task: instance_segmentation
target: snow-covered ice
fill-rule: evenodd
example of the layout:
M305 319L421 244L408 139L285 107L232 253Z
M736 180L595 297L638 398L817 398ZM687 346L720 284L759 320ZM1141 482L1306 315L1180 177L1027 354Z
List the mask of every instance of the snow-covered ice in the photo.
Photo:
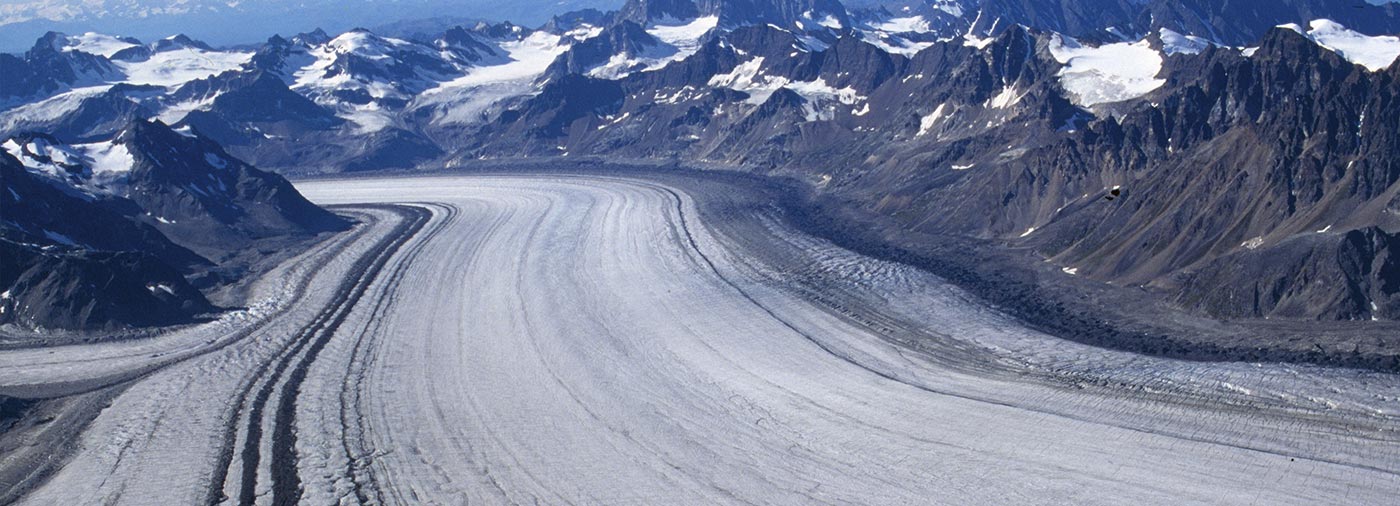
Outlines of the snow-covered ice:
M477 67L469 70L465 75L445 82L434 88L428 90L415 100L415 107L428 106L438 108L436 122L444 124L469 123L482 120L482 114L493 106L507 99L534 94L537 90L534 82L560 54L567 50L571 43L563 37L538 30L518 41L507 41L500 44L508 56L508 61L502 64Z
M912 16L908 17L892 18L873 25L873 28L883 31L897 33L922 33L931 31L929 23L921 16Z
M145 84L164 86L177 86L193 80L205 78L238 68L251 60L253 53L242 51L208 51L192 47L186 47L154 53L148 60L134 62L121 60L113 62L125 75L123 82L136 85Z
M1050 50L1054 58L1065 66L1059 73L1061 83L1077 104L1086 107L1138 98L1162 86L1166 81L1157 77L1162 65L1162 55L1152 48L1148 41L1114 43L1091 47L1057 34L1053 37Z
M587 72L590 76L608 79L618 79L637 71L647 71L659 69L672 62L685 59L698 51L703 37L718 25L718 16L703 16L682 24L656 24L647 28L646 32L658 40L660 44L646 48L641 54L620 53L611 56L607 63Z
M1197 36L1182 34L1167 28L1160 28L1159 35L1163 45L1163 50L1167 55L1180 54L1197 54L1204 50L1211 45L1208 40Z
M747 93L751 96L745 101L751 104L762 104L773 92L789 83L787 77L767 75L763 71L764 57L754 57L735 66L730 72L712 75L706 84L715 87L724 87Z
M795 92L804 99L804 118L808 121L821 121L834 119L836 111L836 104L851 106L863 103L868 109L867 97L861 95L852 87L835 88L827 83L822 77L811 81L788 82L784 87ZM861 109L853 109L853 114L861 115Z
M138 45L113 36L92 32L87 32L83 34L69 37L65 50L78 51L94 54L109 58L119 52Z
M365 235L315 249L258 285L259 305L214 323L147 340L0 352L0 392L73 384L82 387L144 374L121 392L81 436L71 461L23 500L30 504L161 503L290 499L277 474L294 469L301 503L374 502L391 503L927 503L1174 504L1246 504L1387 503L1400 489L1400 447L1394 431L1400 385L1393 376L1282 365L1191 363L1105 350L1045 336L925 272L859 255L790 229L775 213L709 223L702 205L709 187L636 177L540 175L331 180L300 183L299 189L320 204L417 202L433 215L364 287L365 298L329 309L345 316L313 358L294 338L326 312L333 290L388 220L356 229ZM294 402L290 415L239 409L245 385ZM290 422L295 461L272 464L270 433ZM259 364L291 356L304 381L289 389L287 375L255 375ZM249 426L263 430L261 444L250 443ZM254 321L261 325L244 337L233 331ZM208 483L225 466L226 482Z
M1340 24L1325 18L1310 22L1309 29L1305 34L1320 45L1335 52L1351 62L1363 66L1372 71L1378 71L1389 67L1400 54L1400 37L1392 35L1378 36L1370 36L1348 29ZM1294 29L1301 32L1301 28L1295 26Z
M651 26L646 29L647 33L667 44L680 48L683 52L687 51L691 53L698 49L700 41L706 33L718 26L718 16L711 15L699 17L682 24L670 25L663 25L659 24Z
M111 89L112 85L97 85L76 88L39 101L23 104L0 112L0 129L7 131L16 131L21 125L31 125L54 120L60 118L76 109L86 100L100 95Z

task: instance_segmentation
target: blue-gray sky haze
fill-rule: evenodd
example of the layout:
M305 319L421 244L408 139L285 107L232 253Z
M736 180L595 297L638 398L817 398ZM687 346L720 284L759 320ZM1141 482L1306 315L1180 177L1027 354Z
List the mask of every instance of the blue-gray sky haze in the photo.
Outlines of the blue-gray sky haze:
M588 7L610 10L619 7L624 0L284 0L0 0L0 52L21 52L29 48L39 36L50 30L68 33L98 32L136 37L147 42L180 32L215 45L226 45L258 42L274 34L288 35L320 28L333 33L356 27L373 27L400 21L441 17L463 19L507 20L529 26L539 25L554 14Z

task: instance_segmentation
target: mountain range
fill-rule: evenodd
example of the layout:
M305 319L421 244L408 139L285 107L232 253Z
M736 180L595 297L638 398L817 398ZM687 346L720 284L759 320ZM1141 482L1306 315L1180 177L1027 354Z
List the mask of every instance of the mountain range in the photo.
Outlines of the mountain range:
M0 6L0 51L22 51L38 36L49 31L80 33L94 30L146 38L157 38L185 30L192 36L220 45L244 44L264 39L276 33L294 33L310 26L322 26L329 30L341 31L360 26L390 30L407 29L411 31L440 24L442 19L484 18L489 19L508 19L535 24L545 21L555 12L589 8L616 8L622 0L523 0L512 2L481 0L301 0L294 2L274 0L8 0Z
M316 30L223 50L180 35L150 43L106 34L47 34L23 55L0 55L0 137L17 146L89 146L122 141L145 129L231 161L287 174L470 166L483 160L526 158L632 160L734 169L792 180L898 230L987 240L1054 265L1062 274L1151 292L1182 308L1219 318L1362 320L1400 319L1400 112L1400 37L1400 6L1392 2L1299 0L1211 1L1105 0L993 0L865 1L851 7L834 0L631 0L614 12L584 10L557 15L537 28L483 21L430 33L408 29L398 37L357 29L334 35ZM167 244L141 246L174 270L186 269ZM225 236L177 240L170 242L201 255ZM287 222L280 226L321 231L331 225ZM31 174L53 172L11 156ZM166 210L158 203L134 201L139 209ZM200 210L216 222L217 205Z

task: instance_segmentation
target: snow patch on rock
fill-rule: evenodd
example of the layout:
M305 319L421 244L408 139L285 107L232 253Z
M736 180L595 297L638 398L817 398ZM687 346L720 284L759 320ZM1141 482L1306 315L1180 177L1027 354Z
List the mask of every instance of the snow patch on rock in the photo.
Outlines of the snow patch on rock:
M884 32L875 32L873 33L865 33L863 38L866 42L876 46L888 53L902 55L907 57L911 57L921 51L933 45L933 42L924 42L908 40L902 37L894 36Z
M713 75L706 84L713 87L722 87L744 92L750 95L746 102L752 104L761 104L776 90L788 84L789 79L779 76L770 76L762 73L764 57L755 57L738 65L728 73Z
M852 87L846 87L837 89L827 84L823 78L819 78L813 81L792 82L783 86L801 96L807 101L804 105L804 116L807 121L829 120L834 119L836 110L835 103L853 106L859 103L865 102L867 97L861 95Z
M206 152L204 157L207 163L214 167L221 169L227 168L227 161L220 156L214 153L210 153Z
M1004 109L1012 106L1019 102L1022 95L1013 87L1007 86L997 95L989 99L986 105L991 108L1000 109Z
M916 135L917 136L922 136L928 133L937 123L941 119L945 116L946 103L941 103L934 111L927 115L922 117L920 121L920 128Z

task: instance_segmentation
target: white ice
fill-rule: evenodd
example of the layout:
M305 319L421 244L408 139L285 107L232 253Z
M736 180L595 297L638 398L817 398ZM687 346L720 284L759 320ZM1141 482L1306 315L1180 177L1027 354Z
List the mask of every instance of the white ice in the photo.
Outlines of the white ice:
M254 53L242 51L208 51L191 47L186 47L155 53L147 60L138 62L118 61L113 62L125 75L124 82L131 84L146 84L164 86L177 86L193 80L205 78L238 68L250 60Z
M444 124L470 123L482 120L482 114L497 103L511 98L534 94L537 90L534 81L541 76L551 63L570 46L572 38L568 39L539 30L518 41L508 41L501 43L501 48L507 52L509 61L503 64L473 68L463 76L443 83L438 87L425 91L416 101L415 107L430 106L438 109L435 121Z
M321 204L417 202L434 210L430 224L394 256L309 365L295 398L296 467L305 504L356 502L356 491L386 503L907 504L1386 504L1400 491L1400 447L1394 431L1400 385L1392 375L1280 365L1184 362L1110 351L1045 336L928 273L859 255L791 229L778 215L756 210L755 226L736 230L701 213L702 189L634 177L542 176L447 176L305 182L298 188ZM352 237L312 251L258 285L258 305L229 319L148 340L0 352L0 393L131 381L75 443L72 460L23 501L29 504L150 503L206 503L228 422L236 422L233 441L246 441L248 424L271 430L272 414L256 420L236 408L242 385L281 381L252 374L317 315L368 239L389 223L371 220ZM266 439L254 468L261 502L271 502ZM236 497L242 473L236 471L222 489ZM232 469L241 470L242 445L234 447ZM233 331L260 323L247 337Z
M1159 35L1163 44L1163 50L1167 55L1180 54L1197 54L1204 50L1212 44L1206 39L1192 35L1185 35L1166 28L1159 29Z
M909 17L893 18L874 25L872 27L886 32L899 33L905 33L909 32L920 33L932 31L929 24L922 16L913 16Z
M1059 73L1061 83L1076 104L1086 107L1138 98L1162 86L1166 80L1156 78L1162 66L1162 56L1146 41L1115 43L1093 47L1081 45L1077 41L1058 35L1053 36L1050 51L1055 59L1065 65Z
M84 52L109 58L122 50L138 46L113 36L92 32L87 32L83 34L68 37L68 45L63 49Z
M1389 67L1400 54L1400 37L1392 35L1378 36L1370 36L1348 29L1336 22L1325 19L1311 21L1306 35L1322 46L1334 51L1349 61L1362 66L1372 71L1378 71Z

